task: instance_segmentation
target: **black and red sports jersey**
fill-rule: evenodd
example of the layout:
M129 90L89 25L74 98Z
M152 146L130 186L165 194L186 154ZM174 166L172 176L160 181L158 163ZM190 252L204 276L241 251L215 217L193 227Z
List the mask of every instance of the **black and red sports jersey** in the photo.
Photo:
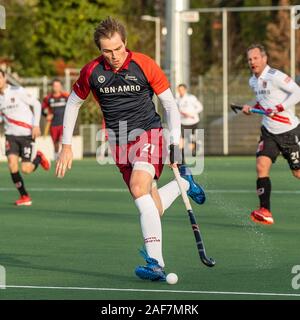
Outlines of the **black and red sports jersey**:
M69 94L67 92L63 92L58 96L54 96L52 92L44 98L42 105L42 111L44 115L46 115L50 113L53 114L53 118L51 124L51 126L61 126L63 125L63 121L65 109Z
M154 104L152 98L154 93L158 95L166 90L170 87L169 83L165 75L159 66L149 57L144 54L128 51L128 55L123 65L117 72L113 71L102 55L89 63L81 70L80 77L72 88L81 99L86 99L91 90L101 107L107 128L114 131L117 138L122 137L127 137L128 133L135 129L149 130L153 128L161 128L161 117L156 113ZM119 125L123 126L120 133ZM126 123L127 127L123 127Z

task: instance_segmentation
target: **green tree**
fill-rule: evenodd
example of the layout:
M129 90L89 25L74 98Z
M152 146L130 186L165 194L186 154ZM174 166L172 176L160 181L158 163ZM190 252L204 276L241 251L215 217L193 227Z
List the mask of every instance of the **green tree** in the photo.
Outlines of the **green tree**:
M57 74L56 66L60 61L64 62L66 66L80 66L93 56L99 54L93 42L93 31L99 21L109 15L117 16L122 19L122 12L119 16L120 9L125 5L125 0L56 0L58 1L44 0L34 1L24 0L23 2L12 0L5 3L8 13L8 22L7 30L1 32L1 56L7 56L12 58L14 69L21 75L31 76L44 74L51 75Z

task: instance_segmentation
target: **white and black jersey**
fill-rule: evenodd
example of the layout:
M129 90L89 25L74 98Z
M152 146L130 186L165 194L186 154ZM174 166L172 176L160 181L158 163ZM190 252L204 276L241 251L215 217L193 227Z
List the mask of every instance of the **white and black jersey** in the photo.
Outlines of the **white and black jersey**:
M254 74L249 81L249 85L254 92L258 103L264 110L271 109L277 112L276 106L281 105L284 109L284 111L278 113L273 117L263 116L262 125L270 132L274 134L280 134L295 129L299 124L299 119L294 114L291 108L300 101L300 87L289 76L282 72L267 65L262 73L258 78Z
M186 126L190 126L199 123L200 119L199 117L199 113L203 111L203 107L200 101L194 95L186 93L184 96L176 98L176 102L179 110L181 114L181 124Z
M32 131L32 126L39 126L41 114L41 105L39 101L27 93L24 88L15 86L7 85L6 89L4 90L4 94L0 95L0 116L3 118L4 122L5 135L22 136L30 136ZM30 107L31 105L35 111L33 113Z

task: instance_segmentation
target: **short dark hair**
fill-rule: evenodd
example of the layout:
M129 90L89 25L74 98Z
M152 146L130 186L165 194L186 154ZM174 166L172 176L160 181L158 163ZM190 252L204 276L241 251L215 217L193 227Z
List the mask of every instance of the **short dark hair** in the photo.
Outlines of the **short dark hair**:
M265 48L262 44L256 43L252 44L247 48L247 53L251 50L255 49L259 49L262 55L263 55L267 56L267 52Z
M115 19L111 17L107 17L105 20L101 21L99 25L96 28L94 34L94 41L97 47L101 50L100 43L100 39L104 38L109 39L116 33L120 33L119 34L124 44L126 42L126 38L127 38L125 26L122 23Z
M4 78L6 75L6 74L4 70L0 69L0 72Z
M187 85L183 83L182 83L177 86L179 87L185 87L183 88L187 89Z

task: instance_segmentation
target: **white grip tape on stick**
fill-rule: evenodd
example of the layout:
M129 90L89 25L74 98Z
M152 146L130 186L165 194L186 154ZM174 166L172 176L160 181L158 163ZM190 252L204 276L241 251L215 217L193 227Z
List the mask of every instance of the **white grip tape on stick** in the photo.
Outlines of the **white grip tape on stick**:
M182 195L183 201L187 210L192 210L192 208L188 197L185 189L181 181L180 173L179 172L178 167L174 167L173 170L176 180Z

